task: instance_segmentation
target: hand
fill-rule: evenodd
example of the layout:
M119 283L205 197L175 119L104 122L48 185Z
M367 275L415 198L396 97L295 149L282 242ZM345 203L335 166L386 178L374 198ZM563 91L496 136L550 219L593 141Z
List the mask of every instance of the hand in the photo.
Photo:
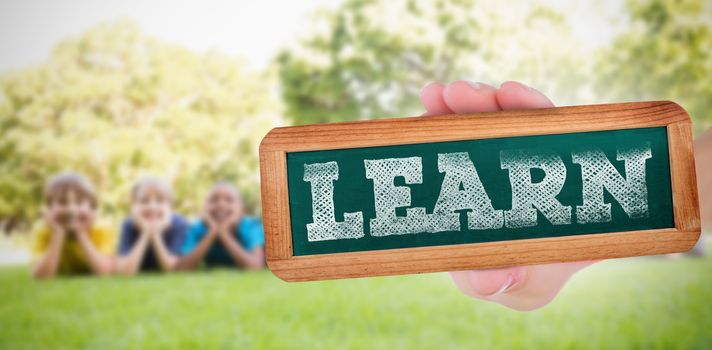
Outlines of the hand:
M77 232L89 232L93 223L95 219L95 215L96 215L94 210L85 209L80 211L78 215L77 222Z
M554 298L572 275L596 261L577 262L480 270L450 272L455 283L463 293L474 298L495 302L519 311L532 310L545 306ZM516 82L504 82L499 89L485 84L458 81L447 85L432 82L421 90L421 100L427 112L423 116L485 112L492 112L501 110L545 108L554 106L550 100L537 90Z
M224 230L228 232L228 233L233 231L234 230L236 226L238 226L242 218L243 214L242 210L235 209L231 215L227 218L223 224L224 224Z
M42 213L44 222L50 229L53 235L63 235L66 233L62 226L59 223L55 213L51 209L47 208L43 208Z
M135 207L132 207L130 216L134 226L136 227L140 234L147 234L150 230L150 222L143 217L140 213L139 209Z
M241 212L235 211L228 217L220 223L219 236L225 239L225 238L232 239L233 237L233 233L240 220L242 216Z
M80 214L76 214L76 217L74 218L70 227L67 231L70 237L78 239L82 236L87 236L91 228L90 225L91 219L82 217L86 214L82 213Z
M201 216L204 222L208 228L208 234L213 233L218 233L222 231L222 227L213 217L208 211L209 210L204 209L202 214Z
M161 223L160 219L154 218L149 219L142 218L135 220L140 235L158 236L162 233Z
M169 213L164 213L160 218L156 219L155 225L155 229L154 230L156 235L162 235L169 228L171 221L171 214Z
M140 235L153 235L157 232L157 227L156 220L141 218L143 217L137 217L133 220L138 230Z

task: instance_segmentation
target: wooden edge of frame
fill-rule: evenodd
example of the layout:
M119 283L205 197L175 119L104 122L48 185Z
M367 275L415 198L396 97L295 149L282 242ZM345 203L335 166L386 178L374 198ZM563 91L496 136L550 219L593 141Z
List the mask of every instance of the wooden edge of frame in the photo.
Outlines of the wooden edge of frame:
M689 120L669 124L667 128L668 138L668 146L670 158L670 168L674 215L676 228L681 231L701 231L701 224L694 155L691 123Z
M640 102L566 107L427 117L414 117L276 128L270 131L260 144L260 172L267 265L274 274L285 281L302 281L462 270L478 268L488 268L661 254L686 251L693 247L700 235L700 220L690 118L683 108L671 101ZM287 153L294 152L478 139L641 128L667 126L673 200L675 228L580 235L506 241L302 256L293 256L286 162Z
M278 259L286 259L292 257L292 249L291 226L287 179L286 158L286 152L274 151L260 152L260 173L263 219L265 238L266 258L267 262Z
M497 112L423 117L408 117L377 120L334 123L274 128L265 137L260 146L260 152L275 151L292 152L381 146L493 138L611 130L663 126L679 121L690 121L687 113L676 103L668 101L626 103L560 107L538 109L501 111Z
M277 276L286 281L302 281L424 273L513 266L542 264L661 254L684 251L695 244L700 233L696 231L680 231L675 229L650 230L569 236L507 241L382 250L294 257L269 261L269 268Z

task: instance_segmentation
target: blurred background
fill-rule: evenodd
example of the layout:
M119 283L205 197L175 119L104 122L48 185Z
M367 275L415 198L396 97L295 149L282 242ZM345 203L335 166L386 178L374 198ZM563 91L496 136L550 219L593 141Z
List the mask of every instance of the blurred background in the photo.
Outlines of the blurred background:
M29 1L4 1L0 5L0 319L0 348L237 348L523 348L712 348L712 262L710 258L644 258L607 261L579 273L554 303L543 310L523 314L461 296L446 274L437 274L295 284L282 283L268 272L241 274L227 271L133 278L74 278L37 283L28 274L27 232L39 218L42 185L49 175L68 168L87 174L100 191L102 219L116 223L127 213L129 188L139 175L152 174L166 178L176 189L178 212L194 216L211 184L222 179L236 183L244 193L251 213L260 214L257 146L266 132L276 126L416 115L424 112L417 97L421 88L430 81L474 80L495 85L514 79L539 89L558 105L586 104L659 99L674 100L689 111L698 134L712 125L712 2L699 0L563 1L392 0L231 2L227 1Z

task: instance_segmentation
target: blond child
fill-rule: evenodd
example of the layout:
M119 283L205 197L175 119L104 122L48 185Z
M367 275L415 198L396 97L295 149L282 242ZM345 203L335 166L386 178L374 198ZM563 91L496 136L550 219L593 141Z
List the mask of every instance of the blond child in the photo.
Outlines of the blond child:
M35 278L51 278L59 274L72 274L89 273L104 275L111 273L113 269L113 259L111 255L115 246L115 235L113 231L95 223L97 208L97 197L93 186L84 176L71 172L64 172L54 176L48 180L44 187L43 222L32 233L32 250L36 260L32 273Z
M155 270L170 271L175 268L179 258L180 251L184 241L188 223L183 217L173 212L172 208L173 196L171 188L163 181L154 177L146 177L137 181L132 188L130 201L131 213L129 217L125 219L122 225L116 265L116 273L130 275L140 270L145 271Z

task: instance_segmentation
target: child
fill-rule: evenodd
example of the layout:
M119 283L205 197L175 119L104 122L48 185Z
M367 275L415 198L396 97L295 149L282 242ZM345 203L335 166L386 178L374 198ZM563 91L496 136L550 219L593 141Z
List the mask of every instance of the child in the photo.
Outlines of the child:
M170 271L175 268L188 225L187 221L182 217L172 212L172 192L169 186L159 179L151 177L147 177L136 182L131 191L131 214L129 218L125 219L122 226L116 268L117 273L129 275L134 274L139 270L157 270Z
M70 172L64 172L50 178L44 189L44 204L42 209L44 221L42 225L38 226L33 233L32 249L38 260L32 271L32 275L36 278L51 278L58 274L91 273L99 275L105 275L111 273L113 269L113 259L110 255L114 249L115 241L115 236L111 230L95 224L95 220L97 209L97 198L92 184L82 175Z
M239 191L232 185L225 182L217 183L211 190L205 202L203 218L195 222L188 231L182 251L184 255L179 263L179 269L195 269L203 260L207 266L221 265L234 266L250 269L258 269L264 267L264 234L261 222L254 218L244 215L244 205Z

